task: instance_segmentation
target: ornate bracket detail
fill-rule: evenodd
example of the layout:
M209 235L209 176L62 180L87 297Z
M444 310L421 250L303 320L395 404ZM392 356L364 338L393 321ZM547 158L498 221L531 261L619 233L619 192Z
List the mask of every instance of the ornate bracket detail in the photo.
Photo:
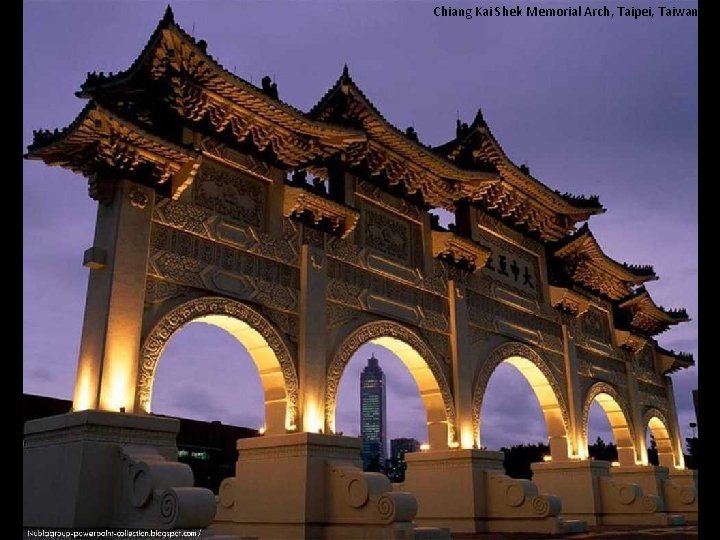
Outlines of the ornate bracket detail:
M646 340L628 331L624 330L614 329L615 336L618 346L627 348L634 354L640 352L647 343Z
M586 298L578 293L564 287L550 286L550 296L551 304L556 308L575 317L579 317L585 313L590 307L590 301Z
M489 249L449 231L441 231L431 230L432 250L433 256L462 267L474 272L483 267L492 253Z
M300 187L284 185L283 212L284 217L300 216L306 213L310 214L316 226L324 219L329 220L333 232L342 238L346 238L355 228L361 215L356 210L307 191Z
M146 207L149 200L148 196L141 190L136 188L132 188L128 194L131 206L140 210L144 209Z

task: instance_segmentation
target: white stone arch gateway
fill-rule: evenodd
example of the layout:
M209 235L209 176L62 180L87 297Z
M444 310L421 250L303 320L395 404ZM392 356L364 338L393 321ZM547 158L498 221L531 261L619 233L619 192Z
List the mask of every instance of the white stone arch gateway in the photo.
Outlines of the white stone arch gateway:
M429 443L432 449L441 449L456 445L456 415L451 390L440 363L426 343L414 332L402 324L387 320L368 322L355 330L344 338L333 356L328 368L325 396L325 421L327 429L334 432L337 394L342 375L353 354L364 344L371 343L384 346L398 356L408 369L416 382L426 409Z
M634 441L636 440L634 427L629 419L631 418L626 400L621 396L613 386L604 382L599 382L592 385L587 393L583 404L582 415L582 435L581 452L585 452L582 457L588 457L589 412L593 402L597 402L605 413L610 424L613 434L618 453L618 461L621 466L635 466L638 456Z
M158 361L169 340L179 329L192 322L203 322L217 326L227 331L246 347L259 372L265 394L266 433L283 433L287 430L294 430L297 424L298 378L292 357L280 334L268 320L255 310L243 303L232 299L213 296L189 300L161 315L143 342L137 379L136 408L139 412L149 413L154 379Z
M480 447L481 407L490 377L501 363L508 362L521 372L532 388L539 401L547 427L551 453L554 460L568 459L570 452L568 437L570 423L567 405L561 388L544 359L530 346L517 342L506 342L495 348L486 360L482 361L473 385L472 415L473 419L473 433L475 444Z

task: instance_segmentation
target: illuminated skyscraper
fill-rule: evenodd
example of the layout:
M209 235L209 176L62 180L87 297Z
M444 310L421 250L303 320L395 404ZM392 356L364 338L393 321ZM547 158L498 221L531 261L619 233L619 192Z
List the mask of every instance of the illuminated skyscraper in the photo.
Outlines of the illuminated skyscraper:
M384 470L386 458L387 446L386 396L385 377L377 359L372 355L361 375L360 382L362 455L363 465L364 470Z

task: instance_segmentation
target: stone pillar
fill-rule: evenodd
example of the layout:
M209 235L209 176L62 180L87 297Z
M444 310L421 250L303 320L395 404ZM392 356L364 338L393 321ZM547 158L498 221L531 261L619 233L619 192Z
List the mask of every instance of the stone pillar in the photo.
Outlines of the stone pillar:
M678 416L677 412L672 380L669 376L665 376L666 386L666 390L668 405L668 421L671 425L667 426L671 433L673 447L673 451L675 455L674 463L665 463L661 462L660 465L670 468L671 475L675 468L684 470L685 466L682 439Z
M136 386L152 214L155 197L154 190L124 179L116 184L113 200L107 205L99 204L93 247L86 251L83 263L91 269L89 278L73 405L74 410L96 409L134 412Z
M567 395L569 419L569 445L565 445L572 454L583 458L587 457L587 446L583 436L582 415L582 409L584 402L584 397L581 393L578 362L575 345L567 324L562 325L565 380L567 388ZM560 448L552 452L553 448L551 444L551 455L554 461L568 459L567 450L564 457Z
M448 293L450 313L450 334L452 362L452 376L453 392L456 411L456 437L462 448L472 448L478 442L474 440L472 411L473 407L473 377L475 362L473 362L468 339L468 309L466 300L465 289L461 284L454 280L448 280Z
M300 255L300 298L298 354L299 388L299 401L302 431L316 433L331 428L325 425L325 391L326 369L326 287L327 283L325 255L321 249L307 244L301 246Z
M620 464L624 467L634 465L635 463L648 464L648 460L646 444L646 434L647 426L643 425L639 392L635 370L633 363L626 363L626 376L628 391L628 402L630 418L626 419L634 427L635 445L634 462L620 455L620 450L618 447L618 456Z

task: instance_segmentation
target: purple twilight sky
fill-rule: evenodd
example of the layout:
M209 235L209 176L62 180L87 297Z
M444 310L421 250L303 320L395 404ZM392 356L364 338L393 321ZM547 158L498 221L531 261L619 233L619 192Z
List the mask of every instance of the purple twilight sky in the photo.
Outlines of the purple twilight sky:
M687 308L692 320L659 336L662 346L697 354L697 277L698 273L697 172L697 19L549 18L443 18L432 15L439 2L297 2L173 1L176 21L195 37L207 40L209 53L240 76L257 84L266 73L277 80L281 99L307 111L334 82L347 62L351 75L389 121L402 129L412 124L423 142L436 145L453 137L456 115L469 123L479 107L511 160L529 165L533 174L552 188L580 194L598 194L608 212L589 221L594 234L609 255L621 261L653 265L661 279L647 285L658 305ZM71 399L84 306L87 271L81 264L83 250L92 244L95 210L82 177L32 161L23 161L24 391ZM24 1L23 145L30 143L33 129L66 127L85 104L74 96L88 71L124 71L138 55L164 11L166 2L144 1ZM193 323L173 337L160 362L153 405L156 412L260 427L263 411L259 378L241 346L219 329ZM341 384L337 428L351 435L359 432L359 372L373 351L388 375L389 435L427 439L420 397L402 363L381 347L365 345L351 362ZM527 384L512 367L502 365L493 376L483 412L483 443L490 448L547 438L538 403ZM698 386L696 367L673 375L681 427L689 437L688 423L695 420L690 391ZM591 439L598 435L611 440L606 419L595 409L591 417ZM448 1L453 7L497 4ZM537 0L536 4L562 6L567 4Z

